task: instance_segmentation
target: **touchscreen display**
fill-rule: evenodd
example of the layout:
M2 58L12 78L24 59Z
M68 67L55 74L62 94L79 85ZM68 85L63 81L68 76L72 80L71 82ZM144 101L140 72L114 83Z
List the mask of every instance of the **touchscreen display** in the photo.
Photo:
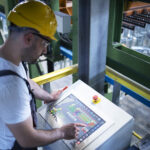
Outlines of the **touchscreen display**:
M95 113L78 99L77 97L72 94L71 94L68 96L60 102L54 105L53 107L49 109L49 111L51 115L62 123L64 124L73 123L81 123L86 124L86 127L79 127L81 128L79 134L77 141L77 144L79 144L83 141L96 130L104 124L105 122L102 118Z

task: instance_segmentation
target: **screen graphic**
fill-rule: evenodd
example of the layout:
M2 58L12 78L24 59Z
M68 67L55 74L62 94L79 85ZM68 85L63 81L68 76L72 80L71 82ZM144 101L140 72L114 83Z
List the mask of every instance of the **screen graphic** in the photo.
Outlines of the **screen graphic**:
M96 130L104 124L105 122L101 117L96 114L84 104L76 97L73 95L71 94L68 96L59 103L55 105L53 107L49 109L50 114L56 119L56 121L58 120L62 122L64 123L62 124L75 123L81 123L86 124L86 127L81 127L78 138L76 143L79 144L83 141Z

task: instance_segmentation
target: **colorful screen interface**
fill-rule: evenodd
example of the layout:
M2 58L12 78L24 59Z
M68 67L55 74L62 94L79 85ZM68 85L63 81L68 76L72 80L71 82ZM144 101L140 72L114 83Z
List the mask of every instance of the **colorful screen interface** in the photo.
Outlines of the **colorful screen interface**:
M85 127L80 127L80 130L79 135L77 141L78 145L79 144L83 141L96 130L104 124L105 122L102 118L95 113L78 99L78 98L71 94L68 96L59 103L58 103L51 108L50 109L49 111L52 116L57 120L64 124L73 123L82 123L86 125Z

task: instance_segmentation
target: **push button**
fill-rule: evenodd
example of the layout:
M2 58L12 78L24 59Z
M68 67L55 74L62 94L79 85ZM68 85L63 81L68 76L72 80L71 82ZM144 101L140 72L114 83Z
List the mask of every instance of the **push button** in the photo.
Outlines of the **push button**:
M92 102L95 104L99 103L101 100L97 95L94 95L93 98Z
M79 146L80 142L81 141L77 141L76 145L77 143Z

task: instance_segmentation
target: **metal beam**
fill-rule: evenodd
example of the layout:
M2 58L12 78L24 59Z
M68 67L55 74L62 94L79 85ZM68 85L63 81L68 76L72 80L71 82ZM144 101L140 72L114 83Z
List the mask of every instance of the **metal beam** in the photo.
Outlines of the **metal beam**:
M90 64L89 60L90 50L90 15L91 17L90 13L91 9L90 11L91 0L79 0L79 12L78 16L79 22L79 36L78 43L79 41L78 55L79 61L78 59L79 69L78 75L79 73L79 78L85 82L85 83L89 84L89 68Z
M78 62L78 41L79 29L78 31L79 27L79 22L78 18L79 14L78 16L79 12L78 10L79 6L78 8L79 4L79 0L73 0L73 7L72 22L72 35L73 35L72 39L72 43L73 59L73 64L77 64ZM74 82L78 79L78 75L76 72L73 76L73 82Z
M119 105L120 92L121 86L118 82L115 81L114 84L113 89L112 102L116 104L117 105Z
M83 1L79 1L79 52L79 78L92 87L96 90L103 94L104 87L105 67L106 60L107 42L108 27L109 13L109 4L110 0L104 0L106 1L101 0L97 1L98 0L81 0Z

